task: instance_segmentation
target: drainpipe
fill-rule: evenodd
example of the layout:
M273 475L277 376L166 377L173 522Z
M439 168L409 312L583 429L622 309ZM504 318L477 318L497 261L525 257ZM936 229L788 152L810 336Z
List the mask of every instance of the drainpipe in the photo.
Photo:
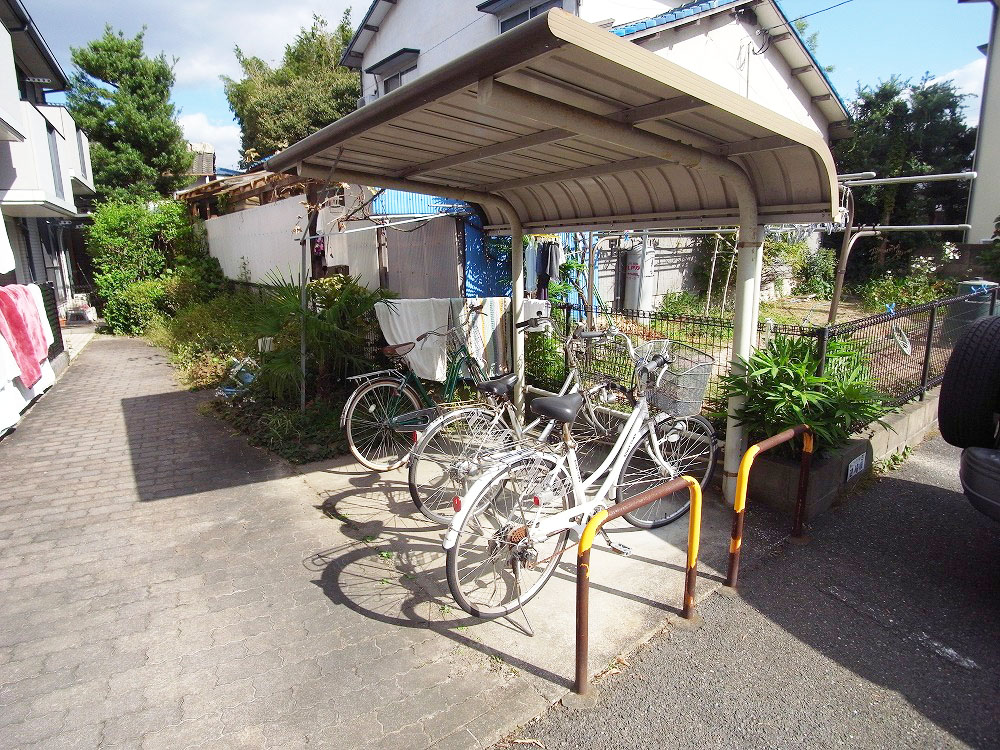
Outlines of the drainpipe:
M302 163L298 167L298 177L326 182L334 177L343 182L387 188L438 196L449 199L466 201L495 208L503 215L511 227L512 246L512 283L511 300L512 324L522 320L524 291L522 224L515 208L507 199L495 194L405 179L371 174L337 168L331 172L329 168ZM512 336L512 357L514 370L518 376L514 397L515 406L520 411L523 407L524 385L524 351L522 330L514 328Z
M479 81L477 95L482 107L509 112L520 112L530 119L669 161L722 178L736 197L740 213L739 256L736 295L736 312L733 345L733 367L739 368L739 358L748 359L755 341L758 313L755 303L758 298L762 257L763 227L758 225L759 215L756 193L746 173L734 162L702 150L527 91L486 78ZM729 501L734 499L738 467L745 445L744 429L731 415L744 404L744 397L733 397L729 402L725 459L724 494Z

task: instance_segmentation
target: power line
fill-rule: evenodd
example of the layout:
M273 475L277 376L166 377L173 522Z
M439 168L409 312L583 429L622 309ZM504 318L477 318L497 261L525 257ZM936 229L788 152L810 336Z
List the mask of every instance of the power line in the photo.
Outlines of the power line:
M793 24L798 21L817 15L853 2L855 0L843 0L837 4L806 14L790 20L786 23L781 23L763 30L765 32L787 25Z

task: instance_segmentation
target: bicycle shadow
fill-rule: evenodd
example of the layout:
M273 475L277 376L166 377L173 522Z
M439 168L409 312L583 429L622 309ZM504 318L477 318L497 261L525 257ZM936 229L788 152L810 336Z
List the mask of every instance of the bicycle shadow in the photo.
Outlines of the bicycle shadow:
M562 689L568 689L573 685L570 679L512 653L510 649L497 648L483 641L472 627L502 630L499 640L512 644L512 637L525 632L514 621L503 618L487 621L466 614L455 605L448 588L444 566L444 552L440 546L410 534L399 534L395 539L379 542L374 541L345 551L336 548L318 553L305 560L306 567L320 574L314 582L334 604L344 607L366 618L390 625L411 629L428 629L449 641L546 681Z

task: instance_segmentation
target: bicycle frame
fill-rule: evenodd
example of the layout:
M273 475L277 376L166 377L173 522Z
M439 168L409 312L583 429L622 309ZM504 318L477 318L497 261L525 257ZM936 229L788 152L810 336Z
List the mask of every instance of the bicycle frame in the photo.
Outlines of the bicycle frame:
M542 510L542 502L538 504L534 520L527 524L529 534L535 543L568 529L576 540L592 516L606 505L606 500L631 449L647 434L655 434L655 426L668 419L668 415L651 416L646 398L641 397L618 438L600 466L588 475L585 481L581 476L574 446L554 460L554 466L547 472L547 476L557 476L565 471L569 474L572 487L573 502L570 508L539 520ZM490 484L506 471L515 460L538 455L538 451L532 448L525 448L494 456L500 464L478 479L467 493L467 497L480 498ZM443 542L444 550L450 549L457 542L459 530L473 507L471 503L462 505L456 513ZM649 450L655 461L669 473L674 472L660 451L657 439L648 440ZM587 499L588 492L605 472L606 476L593 499ZM650 431L643 432L647 425Z

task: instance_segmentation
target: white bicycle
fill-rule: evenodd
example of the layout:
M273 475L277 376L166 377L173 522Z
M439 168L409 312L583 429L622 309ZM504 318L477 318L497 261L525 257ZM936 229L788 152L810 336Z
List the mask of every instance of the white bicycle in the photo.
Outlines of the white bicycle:
M493 456L523 441L534 439L544 444L554 427L551 423L539 430L542 421L540 417L527 424L522 423L511 401L517 376L510 374L476 384L475 388L485 399L484 403L449 411L427 426L409 458L408 482L411 498L425 518L447 526L453 517L453 498L466 492L485 469L494 465ZM575 350L580 344L585 352L587 342L600 337L578 328L569 338L561 341L569 368L558 395L579 391L584 395L584 403L574 433L579 441L588 443L611 438L627 416L613 408L622 395L619 383L606 373L581 372ZM518 328L537 331L547 328L555 335L555 327L549 318L540 316L518 324Z
M607 335L624 344L635 365L636 404L608 455L585 480L582 475L570 426L585 403L578 393L534 399L530 408L537 415L561 424L562 442L556 446L525 445L494 456L496 466L481 476L464 496L454 498L456 512L442 546L447 550L447 578L453 597L462 609L477 617L492 618L508 615L532 599L552 575L563 552L576 542L589 520L610 502L620 502L677 477L691 475L704 487L713 473L717 440L711 424L698 415L712 369L713 358L684 345L657 339L634 349L628 337L616 332ZM634 526L654 529L680 518L690 508L687 491L679 491L623 516ZM627 555L631 550L604 535L611 549ZM592 497L587 497L603 475L604 479Z

